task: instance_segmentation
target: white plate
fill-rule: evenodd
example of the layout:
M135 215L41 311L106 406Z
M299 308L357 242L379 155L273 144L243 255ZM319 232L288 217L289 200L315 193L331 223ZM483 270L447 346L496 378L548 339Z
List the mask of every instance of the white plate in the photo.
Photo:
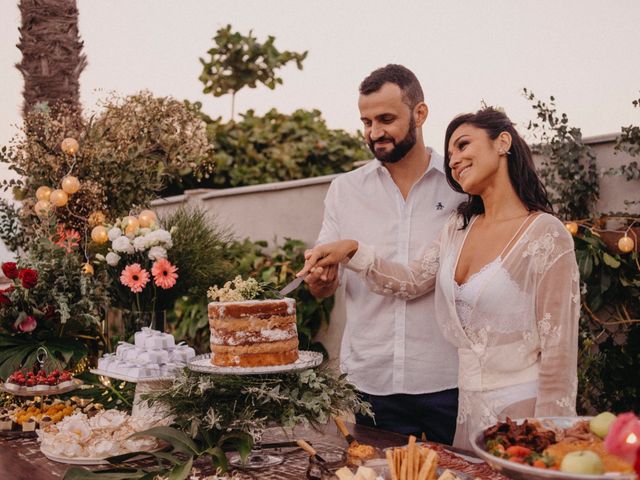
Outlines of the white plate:
M167 381L171 381L175 379L175 376L146 377L134 377L110 371L98 369L90 369L90 373L132 383L142 383L146 382Z
M574 474L553 470L537 468L527 465L519 464L493 455L485 450L483 436L484 428L470 436L470 441L475 452L495 470L511 479L520 480L593 480L598 478L616 480L637 480L636 474L631 473L608 473L601 475ZM580 420L587 420L593 417L543 417L539 418L530 418L530 420L552 420L559 428L567 428L573 425ZM519 424L525 419L516 419L515 422Z
M14 390L6 388L3 383L0 389L3 391L12 395L17 396L21 396L30 397L39 396L56 395L66 393L75 390L83 385L82 380L78 379L72 379L73 384L62 388L53 387L46 390L33 390L27 391L26 389Z
M82 457L67 457L55 455L41 448L41 452L50 460L55 462L73 465L113 465L105 459L109 457L96 458ZM127 460L127 462L134 461L145 458L142 454ZM152 450L152 452L160 451L164 447L159 447L156 449Z
M291 372L313 368L321 364L323 360L323 356L320 352L306 351L300 351L298 360L291 364L272 366L250 367L222 367L211 364L211 354L199 355L189 362L188 366L191 370L203 373L220 374L247 375L267 374L276 373Z

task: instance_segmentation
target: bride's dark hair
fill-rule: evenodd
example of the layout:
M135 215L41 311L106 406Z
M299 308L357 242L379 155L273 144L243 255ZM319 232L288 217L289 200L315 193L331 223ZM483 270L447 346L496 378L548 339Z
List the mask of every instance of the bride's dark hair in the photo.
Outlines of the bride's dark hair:
M502 112L492 107L488 107L473 113L463 114L456 117L451 121L446 130L444 149L444 166L448 183L456 192L465 193L461 187L453 178L450 166L449 143L452 135L459 126L466 124L485 130L491 140L495 140L502 132L508 132L512 138L512 142L508 157L508 170L511 183L520 199L529 211L539 211L553 214L553 209L547 195L546 189L536 173L531 151L522 137L518 134L509 118ZM466 228L472 216L484 213L484 205L480 196L470 194L468 200L458 205L458 213L463 217L464 221L462 229Z

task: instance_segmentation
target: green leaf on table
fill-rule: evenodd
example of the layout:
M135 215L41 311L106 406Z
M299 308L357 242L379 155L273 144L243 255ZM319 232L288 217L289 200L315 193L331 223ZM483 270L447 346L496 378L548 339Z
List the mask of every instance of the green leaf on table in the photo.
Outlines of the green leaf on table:
M226 472L228 469L228 461L226 456L223 450L219 447L213 447L205 451L205 453L210 455L212 460L213 467L217 470L218 468Z
M168 442L178 451L190 455L197 455L199 452L197 445L193 441L193 440L184 433L174 428L168 427L153 427L153 428L133 434L132 436L152 436Z
M111 469L94 472L88 470L84 468L76 467L71 467L66 472L63 480L141 480L148 474L141 469L125 468Z
M169 472L169 480L182 480L186 479L189 475L191 471L193 462L193 457L189 457L185 463L177 465Z

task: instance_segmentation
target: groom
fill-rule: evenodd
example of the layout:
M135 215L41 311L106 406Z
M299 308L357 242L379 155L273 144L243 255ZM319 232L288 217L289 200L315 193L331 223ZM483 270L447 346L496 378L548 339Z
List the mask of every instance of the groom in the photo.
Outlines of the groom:
M360 85L358 105L367 143L376 158L361 168L340 176L333 181L326 196L323 225L316 243L324 243L350 237L373 246L381 257L405 263L416 257L422 248L436 238L449 215L464 198L449 187L444 174L443 157L424 145L422 127L429 113L421 86L413 73L401 65L387 65L371 73ZM457 409L457 354L455 348L444 340L435 322L433 293L411 301L373 294L355 272L341 271L336 265L309 274L305 279L315 297L333 296L340 282L345 285L347 318L341 349L341 367L373 408L377 428L420 436L424 432L429 440L451 444L455 432ZM356 416L357 424L374 425L370 417Z

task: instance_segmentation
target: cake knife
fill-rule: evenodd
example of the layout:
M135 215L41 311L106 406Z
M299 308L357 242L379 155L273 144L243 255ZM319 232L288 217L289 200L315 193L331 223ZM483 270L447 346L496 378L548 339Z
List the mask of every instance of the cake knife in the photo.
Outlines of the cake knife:
M307 274L305 274L299 277L298 277L288 284L281 290L278 293L280 297L283 297L298 288L305 278Z

